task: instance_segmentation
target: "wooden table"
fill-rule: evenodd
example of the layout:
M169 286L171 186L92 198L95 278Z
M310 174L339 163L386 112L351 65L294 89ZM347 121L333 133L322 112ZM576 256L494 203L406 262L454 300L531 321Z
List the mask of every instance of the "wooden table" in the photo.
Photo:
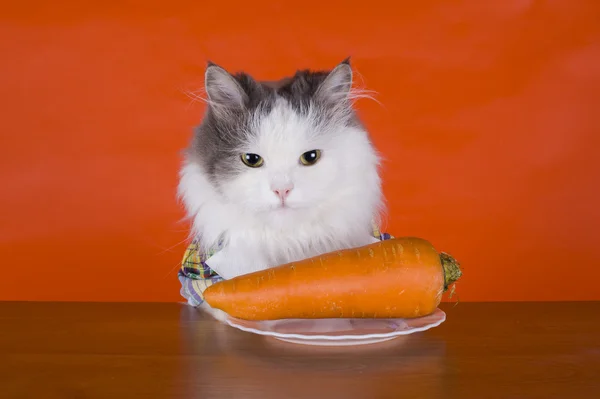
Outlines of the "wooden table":
M0 398L203 398L261 398L420 398L600 398L600 303L547 303L459 304L455 307L443 306L449 315L447 321L435 329L384 343L357 347L332 348L299 346L245 333L212 321L188 306L175 304L18 303L0 302Z

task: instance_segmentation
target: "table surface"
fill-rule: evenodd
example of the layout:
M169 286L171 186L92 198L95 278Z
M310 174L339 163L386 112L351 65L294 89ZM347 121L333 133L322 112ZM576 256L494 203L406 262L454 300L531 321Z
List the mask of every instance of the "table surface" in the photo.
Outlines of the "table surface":
M91 303L38 303L0 302L0 398L244 398L420 398L600 398L600 302L558 303L463 303L441 306L447 313L447 321L438 328L383 343L354 347L313 347L290 344L240 331L216 322L188 306L179 304Z

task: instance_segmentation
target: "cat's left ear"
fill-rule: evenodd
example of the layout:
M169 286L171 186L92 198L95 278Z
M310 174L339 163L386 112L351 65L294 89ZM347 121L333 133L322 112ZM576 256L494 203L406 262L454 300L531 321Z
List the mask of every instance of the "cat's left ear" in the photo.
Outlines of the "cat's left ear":
M209 61L205 74L205 88L211 106L216 110L241 109L247 101L247 95L238 81L223 68Z
M348 57L334 68L320 85L316 92L316 96L325 101L335 103L348 100L352 86L353 73L350 64L350 58Z

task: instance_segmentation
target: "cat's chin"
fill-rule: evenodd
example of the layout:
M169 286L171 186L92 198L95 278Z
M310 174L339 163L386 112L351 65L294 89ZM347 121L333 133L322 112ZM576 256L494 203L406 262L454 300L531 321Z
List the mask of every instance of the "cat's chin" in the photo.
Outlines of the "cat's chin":
M306 207L291 205L274 205L257 213L261 220L272 227L280 228L292 225L296 225L299 221L305 220L306 215Z
M271 210L271 212L276 213L281 213L292 212L294 209L288 206L280 206L282 205L274 207Z
M283 215L301 211L302 209L306 209L306 207L296 203L288 203L284 204L274 204L266 206L260 210L266 214L270 214Z
M299 210L292 207L286 206L278 206L270 209L265 213L266 219L271 220L274 224L283 223L293 218L297 217Z

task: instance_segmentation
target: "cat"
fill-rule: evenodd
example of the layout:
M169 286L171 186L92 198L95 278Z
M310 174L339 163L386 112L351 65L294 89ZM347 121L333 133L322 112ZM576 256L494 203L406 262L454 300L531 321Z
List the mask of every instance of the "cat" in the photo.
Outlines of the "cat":
M192 223L191 235L199 241L202 249L207 251L221 243L221 249L206 262L213 270L225 279L336 250L366 245L378 241L373 236L373 222L377 223L383 209L383 198L379 173L380 157L352 105L357 96L353 88L353 73L350 60L346 59L330 71L298 70L294 75L275 82L259 82L245 72L232 74L210 61L205 69L206 112L185 153L180 175L178 194ZM204 303L199 306L218 320L224 320L225 314Z

